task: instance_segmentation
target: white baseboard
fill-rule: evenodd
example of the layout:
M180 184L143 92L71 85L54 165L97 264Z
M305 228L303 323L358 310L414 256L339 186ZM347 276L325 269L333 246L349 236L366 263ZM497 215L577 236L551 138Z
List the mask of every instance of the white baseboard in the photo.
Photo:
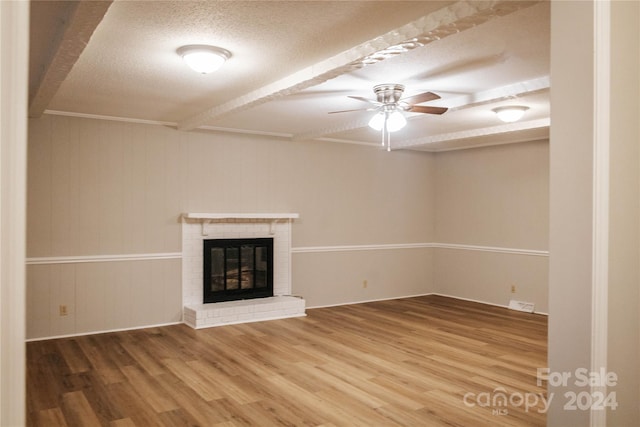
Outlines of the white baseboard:
M340 303L323 305L311 306L307 306L307 309L336 307L339 306L361 304L382 301L401 299L416 297L432 295L432 293L426 293L424 294L420 294L401 296L383 298L366 300Z
M467 298L451 295L439 293L431 293L431 295L435 295L466 301L489 305L508 309L510 307L507 305L499 304L473 299ZM544 315L548 316L548 313L544 312L536 311L535 310L533 314L537 314Z
M310 306L306 307L307 310L317 308L326 308L375 302L409 298L433 295L477 303L509 309L508 305L504 305L456 296L434 292L430 293L418 294L402 296L383 298L333 304ZM55 339L68 338L108 333L143 329L184 324L183 320L178 322L175 322L127 328L100 331L86 332L74 334L62 335L27 339L26 342L31 342ZM532 314L536 314L548 316L549 314L545 312L536 311Z
M94 335L116 332L120 332L152 328L177 325L185 323L181 321L173 322L160 324L148 325L126 328L108 330L92 331L72 334L52 336L43 337L27 339L26 338L25 342L32 342L48 340L66 338L70 338L83 336Z
M456 299L466 301L499 307L509 309L508 305L499 304L473 299L466 298L457 296L434 292L429 293L401 296L384 298L367 300L350 302L332 304L324 305L312 306L308 306L307 309L320 308L324 308L348 305L360 304L381 301L410 298L416 297L433 295ZM536 311L532 314L537 314L544 315L548 316L548 313Z
M473 299L435 292L428 293L411 295L365 300L332 304L311 306L307 306L307 309L336 307L339 306L359 304L382 301L410 298L416 297L433 295L456 299L504 308L509 309L508 305L499 304ZM535 311L533 314L538 314L548 316L546 312Z

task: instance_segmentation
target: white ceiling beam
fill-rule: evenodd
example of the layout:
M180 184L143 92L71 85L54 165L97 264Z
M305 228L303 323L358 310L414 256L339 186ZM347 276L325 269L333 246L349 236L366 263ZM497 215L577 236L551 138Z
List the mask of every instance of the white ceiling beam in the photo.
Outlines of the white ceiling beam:
M550 90L550 80L549 76L544 76L539 78L520 82L471 94L458 96L450 99L435 101L429 105L448 107L450 111L469 108L489 103L493 103L505 100L512 100L520 96L529 95Z
M550 125L550 118L544 118L542 119L518 122L482 128L479 128L430 136L403 141L396 142L391 149L404 149L416 146L422 146L434 143L444 142L463 139L467 139L522 131L536 129L548 128Z
M41 66L40 76L37 84L30 95L29 110L29 117L40 117L43 113L85 48L98 25L102 20L113 0L106 0L102 1L79 1L69 9L67 15L59 17L60 27L57 36L52 39L50 49L50 56Z
M539 78L508 85L475 93L462 95L451 98L442 98L428 104L432 106L448 107L450 111L459 110L485 104L497 102L522 96L547 91L550 87L550 81L549 76L545 76ZM365 121L361 120L348 122L333 127L313 130L303 133L293 135L292 139L296 141L315 139L329 135L361 128L367 126L368 119Z
M350 49L230 101L203 111L178 123L178 130L192 130L230 113L248 109L272 100L283 97L319 84L362 67L368 63L381 61L389 57L384 55L384 50L390 47L409 42L413 43L412 47L421 46L483 23L495 17L502 16L532 5L539 1L522 1L494 0L485 2L471 1L460 1Z

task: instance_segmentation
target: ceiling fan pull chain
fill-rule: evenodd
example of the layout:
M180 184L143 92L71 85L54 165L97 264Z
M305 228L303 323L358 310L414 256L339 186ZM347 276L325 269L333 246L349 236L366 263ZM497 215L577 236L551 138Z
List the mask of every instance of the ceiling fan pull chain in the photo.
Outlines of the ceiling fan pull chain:
M382 135L383 133L383 139L382 143L383 149L386 146L387 151L390 152L390 139L391 133L388 129L388 126L389 112L385 111L385 116Z
M386 112L384 112L384 117L382 131L381 133L382 137L382 146L384 149L385 145L386 141L385 142L387 131L387 125L388 113Z
M387 130L386 125L385 125L382 131L382 147L385 148L385 146L387 151L391 151L390 146L390 141L391 133Z

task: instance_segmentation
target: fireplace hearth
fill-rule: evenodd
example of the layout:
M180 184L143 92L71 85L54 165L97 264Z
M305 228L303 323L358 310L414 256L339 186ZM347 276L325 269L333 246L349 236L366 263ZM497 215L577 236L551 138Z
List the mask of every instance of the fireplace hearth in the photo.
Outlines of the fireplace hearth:
M245 238L241 239L203 239L203 300L204 304L226 301L269 297L273 296L273 238Z

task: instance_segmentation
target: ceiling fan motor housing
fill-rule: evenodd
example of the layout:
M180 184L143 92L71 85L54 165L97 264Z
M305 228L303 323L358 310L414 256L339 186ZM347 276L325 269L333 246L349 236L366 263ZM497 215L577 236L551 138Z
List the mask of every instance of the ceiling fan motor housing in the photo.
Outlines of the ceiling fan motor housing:
M377 102L384 104L389 104L396 105L399 101L404 91L405 86L400 84L381 84L374 86L373 90L377 97Z

